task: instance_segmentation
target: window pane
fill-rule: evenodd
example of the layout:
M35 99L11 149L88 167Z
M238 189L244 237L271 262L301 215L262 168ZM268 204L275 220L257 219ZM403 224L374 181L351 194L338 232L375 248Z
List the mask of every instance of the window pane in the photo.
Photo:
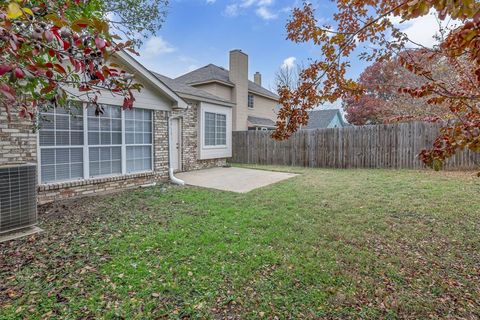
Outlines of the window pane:
M89 131L88 134L88 144L91 145L96 145L100 144L100 134L97 132Z
M76 163L71 165L71 178L77 178L75 179L83 178L83 163Z
M121 165L121 147L97 147L93 148L89 148L90 158L90 177L115 174L120 174L122 166Z
M68 149L57 149L56 152L56 164L60 164L69 163L70 161L70 150Z
M112 135L112 144L122 144L122 136L121 132L113 132Z
M50 114L46 114L42 113L39 118L40 126L41 129L54 129L54 115Z
M69 130L69 124L70 116L68 115L56 115L55 117L56 129L59 130Z
M53 165L42 165L41 167L41 171L42 183L46 183L50 182L55 181L55 166Z
M90 162L95 161L99 161L100 159L100 148L89 148L89 156Z
M103 145L110 145L111 143L111 134L110 132L106 133L102 132L101 135L100 144Z
M215 114L213 113L206 112L205 115L205 145L209 146L211 145L215 145Z
M152 155L151 154L152 146L128 146L127 149L127 172L131 173L132 172L137 172L151 170Z
M40 130L39 135L40 145L43 146L51 146L55 145L55 136L54 131L52 131Z
M69 131L62 131L56 130L55 133L56 140L56 144L57 146L64 145L69 145L70 143L70 138Z
M43 149L45 150L41 150L41 163L47 165L53 165L55 162L55 150L53 149Z
M83 117L77 116L73 117L71 119L70 127L71 125L71 130L83 130Z
M90 118L89 116L88 121L88 130L91 131L99 131L100 126L99 123L100 119L96 117L94 118Z
M45 149L41 150L41 182L45 183L63 181L70 181L68 180L83 178L83 148L63 148Z
M134 109L125 111L126 122L125 120L126 132L125 137L127 146L126 149L126 169L128 173L137 172L141 172L151 170L152 164L151 166L152 157L151 153L152 147L152 111L143 109L136 108Z
M83 131L74 131L70 133L70 137L71 145L83 145Z

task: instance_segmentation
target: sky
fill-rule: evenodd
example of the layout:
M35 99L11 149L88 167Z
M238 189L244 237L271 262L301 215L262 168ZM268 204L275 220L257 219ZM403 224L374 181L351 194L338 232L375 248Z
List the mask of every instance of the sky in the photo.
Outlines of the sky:
M253 81L253 74L257 71L261 73L263 86L270 90L275 88L274 81L275 73L283 66L290 66L296 63L308 63L308 59L321 59L320 49L311 44L296 44L286 39L286 23L293 7L302 5L298 0L172 0L169 5L168 13L165 23L156 35L147 39L140 51L139 61L152 70L170 77L176 77L195 69L211 63L228 69L228 52L233 49L240 49L249 56L249 78ZM433 45L434 41L432 37L436 29L438 30L436 19L433 15L428 15L403 25L402 29L412 38L428 46ZM312 1L316 8L317 18L323 22L330 23L335 7L330 0ZM354 61L348 75L356 79L368 64L362 61Z

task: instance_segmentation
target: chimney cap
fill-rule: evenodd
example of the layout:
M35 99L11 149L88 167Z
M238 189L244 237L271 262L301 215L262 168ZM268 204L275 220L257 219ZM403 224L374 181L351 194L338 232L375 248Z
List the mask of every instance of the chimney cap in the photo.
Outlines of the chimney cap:
M248 55L240 49L232 49L231 51L230 49L230 54L235 53L240 53L246 56Z

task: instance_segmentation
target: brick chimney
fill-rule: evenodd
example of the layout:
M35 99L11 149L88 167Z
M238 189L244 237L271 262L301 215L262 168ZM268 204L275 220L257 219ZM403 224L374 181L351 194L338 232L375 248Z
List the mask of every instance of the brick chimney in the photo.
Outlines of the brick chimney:
M247 124L248 100L248 55L244 53L241 50L237 49L230 51L229 59L229 79L235 86L233 89L232 94L233 102L237 103L233 110L233 130L247 130L248 128Z
M257 71L254 75L254 83L255 83L260 86L262 85L261 82L262 84L262 79L261 74Z

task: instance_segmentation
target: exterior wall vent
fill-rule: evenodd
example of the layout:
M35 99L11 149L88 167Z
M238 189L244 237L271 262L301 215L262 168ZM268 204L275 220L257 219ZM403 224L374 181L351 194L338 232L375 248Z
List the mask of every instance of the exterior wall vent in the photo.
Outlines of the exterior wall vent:
M0 166L0 235L5 233L32 226L37 223L37 170L35 164L16 164L14 165Z

